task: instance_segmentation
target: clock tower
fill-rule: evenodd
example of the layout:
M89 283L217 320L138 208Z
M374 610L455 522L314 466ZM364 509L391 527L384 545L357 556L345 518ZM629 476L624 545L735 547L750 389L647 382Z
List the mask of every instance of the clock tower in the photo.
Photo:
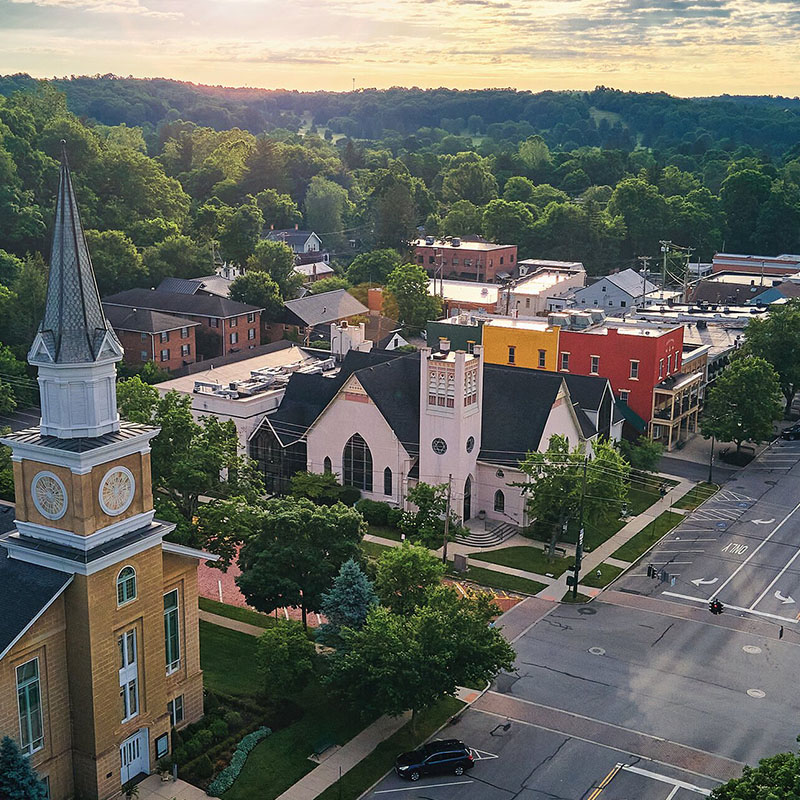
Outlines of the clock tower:
M79 216L65 152L62 161L44 317L29 353L29 362L38 369L41 403L41 425L7 435L2 441L11 447L15 481L16 531L2 542L10 558L72 575L71 582L64 592L73 784L75 792L88 799L116 796L121 785L152 769L157 759L166 753L170 725L198 718L202 713L202 678L199 667L196 564L208 554L162 541L175 526L154 519L149 446L159 429L119 420L116 399L116 364L124 355L119 340L105 318ZM180 719L173 713L180 693Z

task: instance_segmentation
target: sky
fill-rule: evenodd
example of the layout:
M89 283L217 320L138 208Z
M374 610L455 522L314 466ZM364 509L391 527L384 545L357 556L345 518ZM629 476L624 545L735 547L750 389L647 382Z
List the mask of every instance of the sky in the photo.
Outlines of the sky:
M0 0L0 74L26 72L37 77L112 73L140 77L164 77L215 85L344 91L352 88L402 86L469 88L508 87L538 91L548 89L590 89L597 85L637 91L663 91L682 96L721 94L797 94L800 80L800 2L794 0L315 0L101 0Z

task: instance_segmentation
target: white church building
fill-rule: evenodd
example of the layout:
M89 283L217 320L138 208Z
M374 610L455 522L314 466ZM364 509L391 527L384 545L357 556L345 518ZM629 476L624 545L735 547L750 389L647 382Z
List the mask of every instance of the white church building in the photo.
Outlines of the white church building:
M293 374L279 409L265 420L250 442L250 453L264 472L269 490L281 491L295 471L334 472L344 484L358 487L363 497L405 508L408 489L420 481L434 485L452 481L452 507L465 522L479 516L520 527L527 524L524 497L515 483L525 479L518 465L528 452L546 450L552 434L564 435L573 447L583 441L591 451L591 441L600 434L617 439L620 430L610 385L605 378L576 376L483 363L482 347L475 345L473 353L451 351L445 341L441 353L425 348L412 355L349 352L337 377Z

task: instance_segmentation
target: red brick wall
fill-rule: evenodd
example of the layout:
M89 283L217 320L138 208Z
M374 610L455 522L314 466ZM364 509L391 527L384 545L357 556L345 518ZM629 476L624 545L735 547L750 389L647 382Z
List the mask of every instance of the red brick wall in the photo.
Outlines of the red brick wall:
M197 359L197 353L194 326L189 326L185 337L181 335L181 329L165 332L168 336L168 342L162 342L160 335L143 334L139 332L115 330L125 351L124 362L133 365L140 365L153 359L159 367L170 371L180 368L186 363L194 363ZM182 345L189 345L189 353L186 357L181 354ZM162 361L161 354L162 349L168 350L169 355L166 361ZM146 359L141 358L143 351L147 354Z
M458 248L433 245L419 245L415 247L414 261L431 273L441 265L445 277L452 273L475 277L487 281L493 281L497 272L510 272L516 267L517 255L517 245L512 245L487 251L478 249L471 249L468 243L464 243ZM471 260L471 264L464 263Z
M573 374L590 375L591 355L599 356L599 375L610 380L615 395L618 399L621 391L629 391L628 406L646 421L651 420L653 389L663 378L680 371L683 343L683 326L673 330L648 336L620 334L616 329L608 327L606 335L575 331L561 330L559 338L559 355L557 367L560 372L562 353L569 352L569 372ZM638 379L630 379L631 360L639 360ZM664 360L663 377L659 379L659 361ZM670 359L671 369L667 369L667 360Z

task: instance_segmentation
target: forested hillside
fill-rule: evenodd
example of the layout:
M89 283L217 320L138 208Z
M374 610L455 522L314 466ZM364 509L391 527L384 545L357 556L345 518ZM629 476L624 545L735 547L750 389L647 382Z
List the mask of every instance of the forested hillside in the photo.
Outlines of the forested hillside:
M718 249L774 254L800 251L800 128L796 100L779 103L773 98L681 100L663 95L634 95L601 89L588 93L528 93L508 91L391 90L335 94L229 90L163 81L91 78L39 83L23 75L0 78L0 340L22 356L40 319L61 140L65 138L101 292L106 294L134 286L156 286L165 275L189 277L210 273L213 255L258 267L274 281L258 288L273 306L295 290L284 258L258 242L264 227L304 226L317 231L334 254L339 277L326 287L383 279L390 266L408 256L408 241L420 232L441 235L481 234L492 240L519 244L521 256L582 260L593 274L634 265L636 255L660 256L660 238L694 248L693 258L708 258ZM357 254L386 248L396 251L371 262L350 263Z

